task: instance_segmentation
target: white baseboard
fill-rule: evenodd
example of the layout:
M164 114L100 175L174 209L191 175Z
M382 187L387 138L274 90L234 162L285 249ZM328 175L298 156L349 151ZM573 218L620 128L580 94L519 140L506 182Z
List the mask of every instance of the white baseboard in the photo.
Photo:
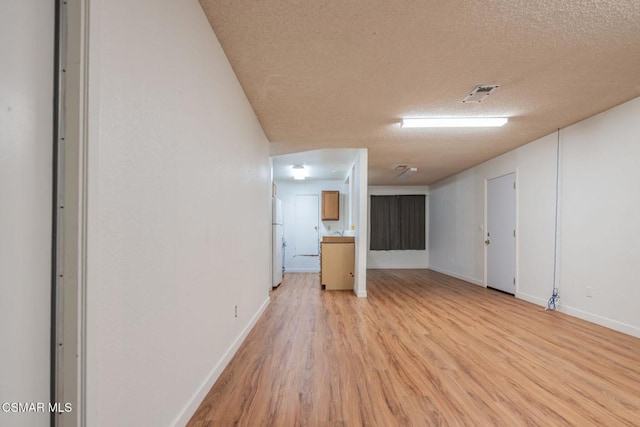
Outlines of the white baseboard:
M558 309L558 311L611 329L633 336L640 338L640 328L635 326L626 324L615 320L603 317L577 309L571 307L563 306L560 302Z
M483 281L453 272L431 266L429 266L428 269L435 271L439 273L447 275L479 286L485 287Z
M515 297L531 303L545 307L547 306L548 301L542 298L522 293L516 292Z
M175 427L180 426L185 426L193 415L207 394L213 386L251 330L255 325L269 304L271 298L267 297L256 313L252 317L249 322L233 342L212 370L185 407L178 416L172 425Z
M626 334L640 338L640 328L611 319L600 316L571 307L563 306L561 300L557 307L557 311L609 328ZM516 293L516 297L531 303L545 307L547 307L548 301L544 299L530 295L521 293Z
M430 268L427 265L423 264L408 265L386 264L367 264L367 269L426 269Z
M357 291L357 293L354 289L354 292L358 298L366 298L367 296L367 291Z
M320 270L316 268L309 269L293 268L291 269L286 269L284 273L286 274L289 273L320 273Z

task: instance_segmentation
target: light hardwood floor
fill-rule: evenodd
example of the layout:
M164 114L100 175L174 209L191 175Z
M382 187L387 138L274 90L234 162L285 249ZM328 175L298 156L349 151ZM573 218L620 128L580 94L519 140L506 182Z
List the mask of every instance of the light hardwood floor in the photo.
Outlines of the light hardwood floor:
M550 426L561 425L590 426L640 425L640 340L557 312L544 312L541 307L428 270L369 270L368 275L368 299L358 299L350 291L321 291L318 274L287 274L282 285L272 293L272 302L190 421L189 426L330 426L531 425Z

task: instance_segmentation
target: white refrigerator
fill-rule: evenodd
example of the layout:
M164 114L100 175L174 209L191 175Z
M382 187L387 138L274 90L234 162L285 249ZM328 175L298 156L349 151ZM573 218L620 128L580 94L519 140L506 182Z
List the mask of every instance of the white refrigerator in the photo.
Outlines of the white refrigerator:
M283 225L282 202L277 198L273 197L272 202L272 281L272 287L277 287L282 282L283 274L283 245L284 241L283 232Z

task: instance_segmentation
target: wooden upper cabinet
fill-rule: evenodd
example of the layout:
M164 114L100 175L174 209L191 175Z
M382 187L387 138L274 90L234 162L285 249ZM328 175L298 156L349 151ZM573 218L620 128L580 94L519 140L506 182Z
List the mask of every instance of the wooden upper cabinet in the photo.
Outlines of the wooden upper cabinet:
M339 191L322 191L322 220L339 220L339 207L340 195Z

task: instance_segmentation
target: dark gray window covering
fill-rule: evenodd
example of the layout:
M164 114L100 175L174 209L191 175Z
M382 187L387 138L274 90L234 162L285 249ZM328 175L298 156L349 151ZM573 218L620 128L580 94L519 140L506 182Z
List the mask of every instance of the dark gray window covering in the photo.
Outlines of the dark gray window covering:
M371 226L370 245L370 250L425 250L425 195L406 195L376 196L372 195L370 201L370 222Z

